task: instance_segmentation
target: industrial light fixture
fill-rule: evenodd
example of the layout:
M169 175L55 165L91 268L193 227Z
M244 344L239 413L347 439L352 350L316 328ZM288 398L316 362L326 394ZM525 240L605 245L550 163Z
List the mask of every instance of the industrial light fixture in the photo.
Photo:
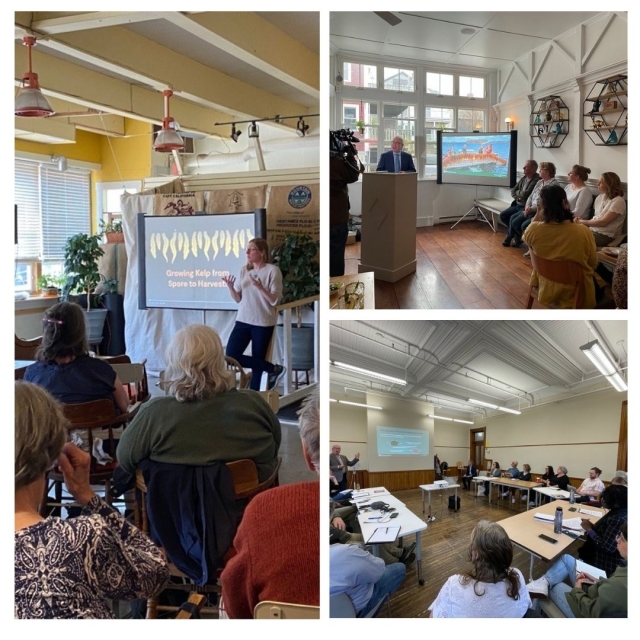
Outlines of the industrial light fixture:
M504 121L506 126L506 130L508 131L512 131L514 127L514 122L510 117L506 117Z
M382 410L382 407L363 403L352 402L350 401L338 400L337 403L340 404L350 405L353 406L366 408L378 410Z
M370 377L405 386L407 381L397 378L369 370L344 363L333 361L331 364L337 368L339 368L354 372L363 374Z
M259 128L255 121L250 124L248 131L248 134L249 138L258 138L259 136Z
M521 415L521 411L508 408L500 406L495 404L489 403L482 401L469 398L468 401L469 402L476 405L483 406L501 411L503 412L510 413L517 415Z
M331 398L330 397L329 402L338 402L336 399Z
M232 128L231 132L230 137L233 141L237 143L239 137L242 133L242 132L236 129L235 124L232 124Z
M169 110L169 98L173 95L173 91L169 89L163 90L164 102L164 114L162 128L157 133L154 145L154 151L162 153L169 153L173 151L183 150L185 145L182 137L176 129L176 124L174 120L170 115Z
M453 419L454 422L468 424L474 424L474 422L472 421L468 421L460 419Z
M627 385L622 376L617 364L611 358L605 350L603 349L598 340L594 340L580 347L580 349L593 363L615 389L620 392L628 390Z
M428 417L439 420L449 421L466 424L474 424L474 422L460 419L450 418L442 416L438 416L434 414L427 414L427 418Z
M67 158L61 154L60 156L52 155L51 158L51 162L57 164L57 168L59 172L65 172L67 169Z
M305 136L309 128L309 125L305 124L304 119L300 117L296 125L296 132L298 136L303 137Z
M36 38L32 36L23 36L23 43L28 49L28 70L23 76L22 81L23 85L18 94L15 100L14 116L25 117L44 117L53 115L55 113L47 99L41 91L38 80L38 75L32 71L32 64L31 49L36 43Z

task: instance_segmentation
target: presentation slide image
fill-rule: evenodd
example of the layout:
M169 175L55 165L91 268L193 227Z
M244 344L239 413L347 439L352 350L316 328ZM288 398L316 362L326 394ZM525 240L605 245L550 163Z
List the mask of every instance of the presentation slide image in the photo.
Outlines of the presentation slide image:
M429 435L428 431L413 429L408 429L395 427L379 426L377 429L377 448L379 456L390 456L394 455L398 456L409 455L427 455L429 451Z
M474 177L489 177L506 178L509 164L510 138L506 136L495 136L487 134L472 136L468 135L452 136L443 137L442 148L442 165L444 174Z

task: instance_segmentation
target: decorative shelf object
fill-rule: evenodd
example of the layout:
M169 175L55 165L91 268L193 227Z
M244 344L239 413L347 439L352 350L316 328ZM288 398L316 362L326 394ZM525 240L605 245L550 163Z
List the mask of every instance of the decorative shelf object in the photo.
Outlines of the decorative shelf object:
M595 82L584 101L583 106L583 130L596 146L608 146L627 145L627 98L628 92L626 75L616 75Z
M569 109L560 96L551 95L537 99L530 115L530 136L537 148L557 148L561 146L569 132Z

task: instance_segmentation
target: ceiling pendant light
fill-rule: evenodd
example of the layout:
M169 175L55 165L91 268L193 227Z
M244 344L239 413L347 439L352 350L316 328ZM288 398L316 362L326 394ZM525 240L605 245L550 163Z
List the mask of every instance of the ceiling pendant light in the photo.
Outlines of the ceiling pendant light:
M184 149L184 143L183 139L175 129L175 121L169 114L169 100L173 93L170 89L163 90L164 102L164 115L162 129L157 134L154 145L155 152L168 153L175 150L179 151Z
M305 124L303 117L300 117L296 125L296 131L297 135L301 137L305 137L306 133L309 129L309 125Z
M24 117L44 117L53 115L55 113L47 99L42 92L39 85L37 74L32 72L31 48L36 45L36 39L32 36L23 36L23 43L28 49L28 71L24 74L22 79L23 85L16 98L15 103L15 116Z

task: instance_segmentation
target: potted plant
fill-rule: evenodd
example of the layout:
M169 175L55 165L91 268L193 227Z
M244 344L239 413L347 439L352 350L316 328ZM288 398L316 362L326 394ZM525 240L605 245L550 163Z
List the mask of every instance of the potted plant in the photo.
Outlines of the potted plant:
M365 122L362 120L357 120L354 125L358 128L359 133L363 135L365 132Z
M100 223L100 234L105 236L107 243L124 243L124 238L122 222L119 218L108 222L102 221Z
M286 233L284 242L275 248L272 252L272 262L281 270L283 278L283 293L281 304L289 303L319 294L319 242L314 240L307 234ZM296 307L296 321L292 328L292 370L306 371L314 367L314 328L313 324L302 322L302 315L303 307ZM283 325L278 325L277 329L280 342L283 345Z
M107 310L98 308L99 296L95 296L95 289L102 279L98 270L97 259L105 253L99 245L99 236L80 233L68 238L65 247L65 255L64 268L67 281L64 290L64 297L67 301L71 295L86 294L86 305L85 316L87 323L87 331L89 344L99 344L102 340L102 332Z
M61 291L64 287L66 283L66 276L62 275L57 276L55 275L43 274L38 277L37 283L39 288L44 296L56 296L60 295Z

